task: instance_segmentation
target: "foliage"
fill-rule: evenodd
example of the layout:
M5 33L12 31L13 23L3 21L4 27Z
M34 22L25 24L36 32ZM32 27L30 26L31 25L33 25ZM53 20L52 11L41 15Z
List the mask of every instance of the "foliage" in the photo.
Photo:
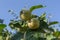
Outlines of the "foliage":
M4 34L2 35L3 40L54 40L54 38L58 38L60 36L60 32L58 31L55 32L54 29L52 27L50 27L51 25L58 24L58 22L57 21L49 22L49 23L47 22L48 21L46 17L46 13L44 13L41 16L34 15L32 13L32 11L39 8L44 8L44 6L43 5L36 5L36 6L33 6L29 10L31 12L31 18L29 20L23 20L23 19L20 19L20 20L11 20L9 24L10 27L13 29L17 30L17 33L14 36L11 36L12 34L8 32L8 30L7 31L4 31L4 32L2 31L4 27L5 28L6 26L5 24L0 24L0 30L1 30L1 32L0 33ZM31 22L31 19L35 18L38 19L39 22L39 27L35 29L31 29L28 27L28 21L30 23ZM25 11L25 12L27 12ZM37 22L35 21L35 22ZM10 11L9 11L10 12ZM24 15L25 16L25 15ZM26 15L27 16L27 15ZM2 32L3 32L3 33ZM1 37L1 36L0 37Z
M42 5L35 5L37 6L32 6L30 9L31 12L36 9L45 7Z
M0 34L2 31L6 26L5 24L0 24Z
M51 23L50 21L49 26L52 25L59 23L56 21L52 22Z

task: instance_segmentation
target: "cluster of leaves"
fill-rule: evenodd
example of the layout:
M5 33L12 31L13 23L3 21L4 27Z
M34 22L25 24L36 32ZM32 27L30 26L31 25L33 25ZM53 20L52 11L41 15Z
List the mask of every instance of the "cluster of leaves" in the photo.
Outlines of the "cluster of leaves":
M55 37L57 39L56 40L58 40L57 38L60 36L60 32L58 31L55 32L53 28L49 26L59 23L57 21L49 22L48 24L48 21L46 17L46 13L44 13L40 16L34 15L32 15L32 18L38 18L38 19L40 23L39 28L36 29L32 29L28 28L26 21L22 20L16 20L18 21L14 20L11 20L10 24L9 22L9 26L13 29L17 30L17 33L13 36L12 37L7 39L7 40L55 40L55 39L52 39ZM42 5L35 5L37 6L33 6L29 9L30 11L31 12L36 9L40 8L44 8L44 6ZM0 36L2 33L3 28L7 27L6 26L5 24L0 24ZM10 36L8 32L3 33L6 35L4 36L5 38L9 36L8 35ZM5 40L5 39L4 38L4 40Z
M15 29L18 30L18 33L11 38L11 40L46 40L46 39L48 40L49 39L50 40L50 39L55 37L58 36L59 34L57 34L55 33L54 29L50 27L49 26L59 23L57 21L54 21L54 22L50 22L49 23L47 22L48 20L46 19L46 13L44 13L41 16L37 16L37 15L32 15L32 18L38 18L39 21L40 21L40 27L38 29L34 29L34 30L33 29L30 29L27 27L27 24L26 21L23 21L23 20L18 20L18 21L11 20L11 21L9 25L12 29ZM31 13L34 10L39 8L43 8L44 6L43 5L36 5L36 6L33 6L30 8ZM54 34L56 34L56 36ZM21 35L19 36L19 35ZM52 37L50 38L50 37ZM19 30L18 29L19 29ZM53 34L54 33L54 34ZM52 36L51 35L52 35ZM54 36L53 35L54 35ZM48 38L49 37L49 38Z
M3 35L2 34L3 29L7 26L4 24L3 23L3 19L0 19L0 40L2 40Z

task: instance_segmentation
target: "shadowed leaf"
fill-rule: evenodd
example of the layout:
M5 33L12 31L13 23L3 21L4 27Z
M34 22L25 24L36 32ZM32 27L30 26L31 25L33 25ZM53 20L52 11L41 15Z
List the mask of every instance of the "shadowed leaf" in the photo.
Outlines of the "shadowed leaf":
M60 23L56 21L55 21L54 22L50 22L49 25L49 26L52 25Z
M0 19L0 23L3 23L4 20L2 19Z

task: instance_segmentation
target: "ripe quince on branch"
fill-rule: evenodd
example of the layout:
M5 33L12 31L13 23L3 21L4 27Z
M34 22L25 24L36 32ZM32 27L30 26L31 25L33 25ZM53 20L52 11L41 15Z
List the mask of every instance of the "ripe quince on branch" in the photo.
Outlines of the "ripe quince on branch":
M20 11L20 17L21 19L27 21L25 20L30 20L31 18L31 12L29 10L23 9L24 10Z
M31 21L27 23L29 28L31 29L35 29L39 28L39 20L37 18L33 18L30 20Z

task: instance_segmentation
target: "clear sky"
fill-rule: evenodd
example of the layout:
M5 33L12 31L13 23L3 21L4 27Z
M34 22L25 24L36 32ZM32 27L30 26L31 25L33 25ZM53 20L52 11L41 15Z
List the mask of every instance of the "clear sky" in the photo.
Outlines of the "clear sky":
M0 18L5 20L4 23L8 24L11 18L12 20L13 16L7 12L9 11L7 10L11 9L15 11L18 16L19 16L19 14L20 10L26 6L27 9L34 5L40 5L38 4L46 5L46 8L40 9L36 9L38 10L33 11L33 14L40 15L45 12L48 14L46 15L51 14L52 16L51 20L54 21L59 21L60 23L60 0L0 0Z

